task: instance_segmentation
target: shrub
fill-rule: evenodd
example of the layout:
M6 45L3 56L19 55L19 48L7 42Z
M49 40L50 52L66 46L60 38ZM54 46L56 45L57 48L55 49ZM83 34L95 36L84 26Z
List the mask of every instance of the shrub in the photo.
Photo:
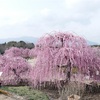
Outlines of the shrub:
M2 83L2 85L16 85L27 82L29 73L30 73L31 67L26 60L21 57L13 57L1 56L0 59L0 71L4 72L3 73L1 77Z

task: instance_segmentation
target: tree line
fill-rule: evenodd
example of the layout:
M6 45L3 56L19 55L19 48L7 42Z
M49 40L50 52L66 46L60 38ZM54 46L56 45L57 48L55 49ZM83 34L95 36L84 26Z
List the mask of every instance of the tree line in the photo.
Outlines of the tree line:
M100 45L93 45L90 47L100 47Z
M15 41L11 41L9 42L5 43L7 42L0 44L0 53L3 54L4 54L5 50L11 48L12 47L25 48L31 49L34 48L34 43L27 43L23 41L17 41L19 42Z

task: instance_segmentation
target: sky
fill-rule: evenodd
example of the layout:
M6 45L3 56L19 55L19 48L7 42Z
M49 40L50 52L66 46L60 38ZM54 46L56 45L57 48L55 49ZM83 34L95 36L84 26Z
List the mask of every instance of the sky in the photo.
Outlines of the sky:
M76 34L83 37L88 40L100 44L100 0L0 0L0 39L7 38L13 38L26 36L31 37L29 36L35 37L39 37L43 36L47 33L52 33L55 31L66 32L71 32L74 34Z

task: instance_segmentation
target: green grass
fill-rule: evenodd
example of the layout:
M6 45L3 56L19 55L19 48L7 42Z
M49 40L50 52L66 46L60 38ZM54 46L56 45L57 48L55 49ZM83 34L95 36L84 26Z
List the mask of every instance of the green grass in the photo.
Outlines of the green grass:
M49 100L49 97L48 99L47 95L40 91L39 90L29 89L29 87L27 86L13 87L5 86L7 87L2 87L1 89L8 91L12 93L14 93L18 95L23 96L27 98L27 100Z

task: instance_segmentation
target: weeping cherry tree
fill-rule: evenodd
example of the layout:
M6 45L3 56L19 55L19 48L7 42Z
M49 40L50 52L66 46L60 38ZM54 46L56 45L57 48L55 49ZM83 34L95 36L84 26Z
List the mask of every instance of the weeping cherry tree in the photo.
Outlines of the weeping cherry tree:
M58 86L56 87L62 87L62 81L61 83L62 79L64 83L68 83L70 81L74 81L75 79L75 77L77 77L78 81L83 82L88 75L89 78L96 79L94 78L96 74L93 73L97 71L99 71L100 73L100 66L99 68L100 62L100 58L97 56L95 56L94 52L90 46L87 43L85 39L79 36L71 34L72 33L64 32L66 33L60 32L55 32L55 34L51 35L47 34L46 36L40 38L36 45L35 46L34 51L37 55L37 60L34 68L32 72L31 70L30 76L31 82L34 87L44 85L45 87L45 84L47 81L51 83L52 82ZM76 76L74 75L75 72Z

